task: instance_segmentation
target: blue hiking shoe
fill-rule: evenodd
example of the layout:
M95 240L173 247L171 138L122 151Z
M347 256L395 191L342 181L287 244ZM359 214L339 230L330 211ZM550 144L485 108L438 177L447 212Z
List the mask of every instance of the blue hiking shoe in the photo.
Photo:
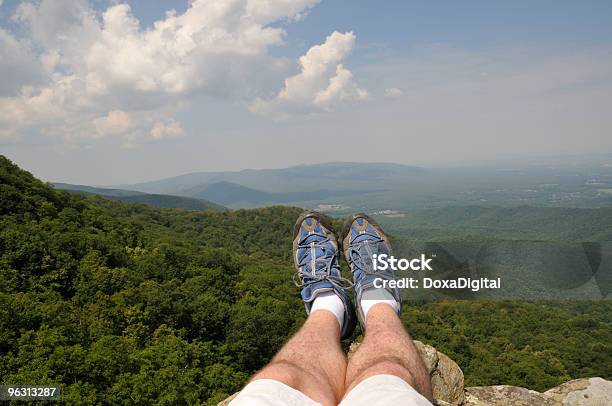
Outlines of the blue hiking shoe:
M293 279L296 286L301 287L301 296L305 305L306 313L310 315L310 310L315 299L320 294L332 291L336 293L343 303L345 310L344 324L341 328L341 341L351 336L356 324L354 309L350 299L346 293L346 289L352 284L340 275L338 244L329 218L317 212L311 211L305 211L298 219L294 228L293 252L294 262L297 269Z
M353 274L354 280L357 316L365 332L365 319L361 305L361 300L395 300L398 304L398 310L401 305L401 296L398 288L381 287L374 287L374 281L378 278L382 280L377 285L386 280L395 280L395 274L393 270L374 270L373 255L392 254L391 246L388 238L377 223L371 218L365 214L359 213L348 218L345 223L342 232L343 252Z

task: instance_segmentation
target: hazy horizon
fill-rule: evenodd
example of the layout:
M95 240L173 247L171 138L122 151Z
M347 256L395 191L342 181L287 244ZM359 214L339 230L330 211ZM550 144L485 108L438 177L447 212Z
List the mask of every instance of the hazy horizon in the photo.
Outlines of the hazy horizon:
M577 166L582 167L586 166L595 167L604 166L612 169L612 153L603 153L575 155L577 154L526 157L516 157L503 160L485 160L466 162L449 162L445 164L431 165L420 165L407 163L378 161L368 162L335 161L304 163L286 166L268 167L255 168L251 167L232 169L208 170L196 170L178 173L171 173L159 177L147 178L140 180L101 184L70 182L63 179L47 179L43 176L33 173L37 177L49 183L62 183L100 187L114 187L145 183L200 173L236 173L246 171L271 170L281 170L295 167L338 164L391 164L426 169L464 169L516 167L547 166L559 166L566 167ZM22 168L31 172L27 167Z

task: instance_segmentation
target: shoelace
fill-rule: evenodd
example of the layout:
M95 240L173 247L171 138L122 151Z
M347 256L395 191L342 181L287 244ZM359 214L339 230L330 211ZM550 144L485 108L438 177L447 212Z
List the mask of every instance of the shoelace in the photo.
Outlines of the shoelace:
M335 287L342 290L349 289L353 286L353 282L348 279L341 276L332 276L331 271L334 259L336 254L330 251L325 244L330 242L328 237L315 233L325 239L305 244L298 244L298 249L311 249L315 253L317 248L323 249L323 255L315 258L314 256L308 259L308 255L305 255L298 264L300 271L293 274L292 280L295 285L300 288L318 282L325 280L329 281ZM311 274L301 271L301 268L307 265L309 260L311 263ZM325 266L319 269L316 268L316 263L322 260L327 260ZM304 282L306 276L309 280ZM299 276L299 280L295 279Z
M377 247L375 252L372 251L372 247L384 242L384 240L375 234L369 233L363 233L367 236L372 237L372 239L366 239L357 243L352 243L349 252L349 258L351 262L358 270L362 271L362 273L367 275L380 274L380 272L374 272L372 265L372 259L373 254L378 253ZM365 248L367 254L365 258L370 258L370 261L366 261L363 254L360 252L361 248Z

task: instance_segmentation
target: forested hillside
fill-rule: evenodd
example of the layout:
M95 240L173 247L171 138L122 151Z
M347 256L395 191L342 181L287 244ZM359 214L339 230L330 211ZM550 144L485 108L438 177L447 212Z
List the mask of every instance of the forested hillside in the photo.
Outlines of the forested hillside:
M300 209L284 207L222 212L203 212L156 208L57 191L12 164L7 158L0 157L0 378L3 384L62 384L62 399L68 404L175 404L216 402L239 389L248 376L263 365L305 318L297 290L291 283L291 229ZM412 303L405 306L402 317L416 338L428 342L455 358L465 370L468 384L515 384L541 390L579 376L612 377L612 306L609 301L568 303L470 302Z
M411 240L432 241L441 241L475 239L497 239L575 242L594 241L612 241L612 206L596 208L535 207L531 206L501 207L464 206L410 211L402 218L390 218L379 215L379 220L387 230L397 236Z
M193 210L225 210L225 207L204 199L163 194L152 194L128 190L101 188L82 185L75 185L63 183L53 183L52 186L56 188L82 194L92 194L102 196L109 199L129 202L146 204L151 206L163 208L179 208Z

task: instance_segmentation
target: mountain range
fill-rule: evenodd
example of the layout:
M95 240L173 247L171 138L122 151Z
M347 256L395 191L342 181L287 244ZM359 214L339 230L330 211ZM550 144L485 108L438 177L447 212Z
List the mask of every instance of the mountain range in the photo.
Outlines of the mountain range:
M158 195L171 195L202 199L232 208L258 207L281 204L287 204L304 207L313 207L323 203L334 203L340 201L352 201L364 195L373 194L381 194L400 182L419 179L427 170L417 167L388 163L343 163L337 162L311 165L303 165L279 169L271 169L216 172L197 172L149 182L108 186L104 190L123 191L119 193L112 192L113 196L119 196L130 190L135 193L128 193L135 196L137 192ZM84 191L81 187L75 187Z
M588 166L536 164L511 166L502 164L445 168L426 168L388 163L363 163L341 162L295 166L287 168L215 172L198 172L142 183L115 185L91 189L87 187L62 184L61 188L110 196L119 199L153 204L162 207L199 208L204 203L180 198L197 198L233 209L285 205L318 209L340 215L355 211L408 213L415 210L453 206L469 206L510 207L519 205L596 208L612 206L612 166L603 165L597 161Z
M369 188L380 189L378 185L421 176L426 170L418 167L389 163L367 163L335 162L322 164L302 165L278 169L249 169L238 171L212 172L199 172L182 175L149 182L111 186L117 188L133 190L149 193L160 193L189 196L193 196L202 190L205 186L221 182L233 183L266 192L277 193L298 192L324 190L362 191Z

